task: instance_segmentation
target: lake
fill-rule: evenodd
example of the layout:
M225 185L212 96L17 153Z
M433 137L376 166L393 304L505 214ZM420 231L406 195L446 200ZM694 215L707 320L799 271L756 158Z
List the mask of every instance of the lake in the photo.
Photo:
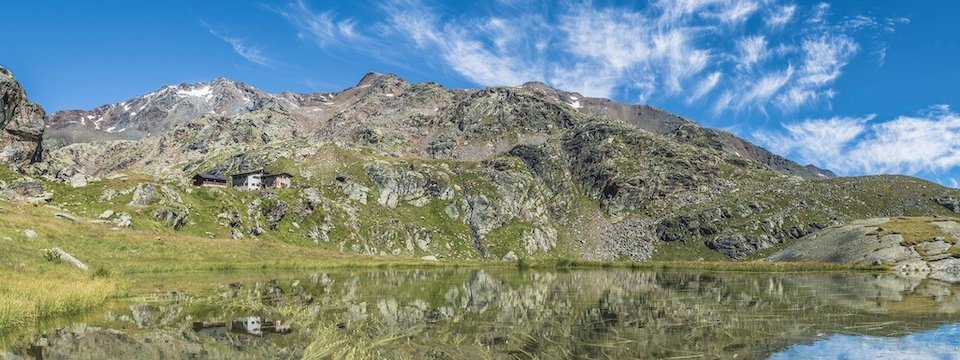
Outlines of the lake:
M960 359L960 286L877 273L751 273L604 269L560 270L498 268L476 269L341 269L303 273L170 273L138 276L129 296L77 317L44 320L32 328L0 337L4 359L112 358L252 358L525 359L604 358L723 359L917 358Z

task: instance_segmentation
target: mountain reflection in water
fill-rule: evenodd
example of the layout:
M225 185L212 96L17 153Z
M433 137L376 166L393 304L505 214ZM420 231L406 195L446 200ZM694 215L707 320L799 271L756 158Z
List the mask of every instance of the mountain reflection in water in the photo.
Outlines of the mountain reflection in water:
M822 350L822 354L842 351L845 340L903 336L904 341L924 340L929 349L949 349L953 343L923 336L925 330L957 331L945 325L960 322L960 288L928 280L908 279L886 274L852 273L795 273L773 274L714 272L636 271L627 269L561 270L492 269L477 270L457 269L394 269L338 270L306 274L164 274L137 280L144 290L133 289L137 296L117 301L81 319L57 319L31 332L6 337L4 358L19 359L40 351L47 358L380 358L451 359L474 358L765 358L772 356L791 358ZM255 336L227 331L195 331L190 327L197 322L227 322L252 315L291 324L292 333ZM877 349L894 352L905 349L894 346Z

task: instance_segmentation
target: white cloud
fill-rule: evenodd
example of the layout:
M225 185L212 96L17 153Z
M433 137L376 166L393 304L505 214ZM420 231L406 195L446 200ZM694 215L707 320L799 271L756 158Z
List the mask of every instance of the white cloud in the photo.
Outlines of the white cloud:
M791 64L786 69L780 72L766 74L760 78L748 88L745 92L741 94L739 102L737 104L737 110L754 106L765 112L764 105L786 85L792 79L795 70Z
M848 145L864 133L867 129L867 123L875 118L875 114L862 117L835 117L828 119L810 119L800 122L783 124L784 131L780 133L772 133L764 131L757 131L751 135L761 143L777 153L794 155L806 162L820 163L825 159L831 160L831 169L847 167L843 153L848 150Z
M235 53L236 53L245 59L253 63L264 66L270 66L270 59L262 53L260 48L248 46L240 39L222 35L217 32L211 27L209 25L203 24L211 34L230 44Z
M760 4L753 0L724 0L720 11L714 15L722 22L730 24L739 24L744 22L751 17L754 13L760 9Z
M719 81L722 75L720 72L714 72L702 79L696 87L692 95L688 99L688 104L703 97L715 88Z
M845 175L887 173L916 174L922 172L937 172L960 167L960 115L943 106L937 106L935 110L922 116L902 116L883 122L874 122L874 115L857 118L839 117L828 119L809 119L801 122L784 124L780 132L758 131L752 134L757 141L775 151L834 170Z
M642 101L677 99L712 104L717 116L726 111L753 109L765 112L771 103L787 114L802 107L828 103L836 94L833 85L861 49L853 36L858 32L882 32L882 26L904 23L897 19L878 20L867 16L854 16L835 21L828 4L798 5L791 0L657 0L644 7L617 7L589 2L567 2L551 7L535 1L506 0L491 2L491 12L444 13L445 7L429 5L422 0L387 0L379 6L385 20L372 24L363 24L328 11L316 12L299 0L276 10L298 29L301 37L325 47L359 51L366 55L404 63L415 61L452 71L470 81L482 86L515 85L537 79L559 88L597 97L634 94ZM763 25L749 30L745 25L755 20Z
M768 27L775 28L783 27L790 22L793 18L797 8L797 6L793 4L779 6L773 8L764 19L765 23Z
M812 16L808 17L806 21L808 24L815 25L823 25L826 21L826 17L828 16L830 8L830 4L822 2L815 6Z
M741 38L736 44L739 54L737 67L745 69L749 69L766 59L769 55L769 51L767 48L767 42L764 36L760 35Z
M357 41L365 39L356 29L357 22L352 19L338 19L333 11L315 12L302 0L298 0L280 8L269 8L288 20L298 31L298 35L300 39L312 41L319 46L324 47L349 41Z
M799 81L803 85L821 86L834 81L840 76L841 70L848 62L851 56L855 54L859 48L858 44L850 37L842 35L833 36L825 35L818 38L808 39L803 42L804 60Z
M803 62L796 81L788 90L777 99L778 105L785 110L792 110L821 98L831 98L834 93L830 88L823 90L841 76L842 70L859 49L859 45L851 38L845 35L824 35L804 40L802 45L803 55Z

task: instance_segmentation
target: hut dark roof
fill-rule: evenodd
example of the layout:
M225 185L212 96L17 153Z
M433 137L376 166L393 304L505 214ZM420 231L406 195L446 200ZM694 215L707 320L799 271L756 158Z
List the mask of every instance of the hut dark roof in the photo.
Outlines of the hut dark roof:
M202 174L197 174L193 177L195 178L199 178L204 180L221 181L227 181L227 178L223 176L220 176L208 173L204 173Z

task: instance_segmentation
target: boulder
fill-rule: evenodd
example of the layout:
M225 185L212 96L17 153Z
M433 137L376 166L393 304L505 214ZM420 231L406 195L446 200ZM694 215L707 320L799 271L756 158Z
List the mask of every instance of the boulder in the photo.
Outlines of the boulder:
M114 222L117 226L123 228L132 226L132 218L130 214L125 212L119 214L117 218Z
M518 261L518 258L516 254L512 250L503 256L501 260L505 262L513 262Z
M38 235L34 230L28 229L23 231L24 236L28 238L36 238Z
M75 257L63 250L57 247L53 248L53 252L57 254L60 260L72 265L82 270L88 270L88 266Z
M144 183L140 183L133 192L133 198L128 205L135 207L144 207L155 203L159 200L157 188L154 184Z
M114 215L114 211L108 209L99 215L99 219L105 220L109 219Z
M69 179L69 185L73 188L85 187L88 184L86 176L82 174L79 173L74 175Z
M177 208L166 207L155 210L153 215L156 220L164 222L167 226L173 227L176 230L181 229L186 223L187 216L189 215L189 210L185 208Z
M32 198L38 198L47 196L43 183L38 180L30 178L19 178L6 185L4 189L0 193L0 197L9 200L26 200Z

